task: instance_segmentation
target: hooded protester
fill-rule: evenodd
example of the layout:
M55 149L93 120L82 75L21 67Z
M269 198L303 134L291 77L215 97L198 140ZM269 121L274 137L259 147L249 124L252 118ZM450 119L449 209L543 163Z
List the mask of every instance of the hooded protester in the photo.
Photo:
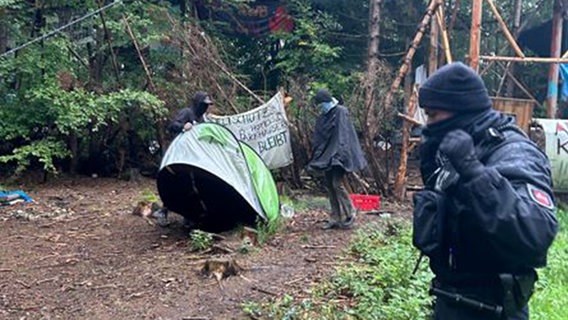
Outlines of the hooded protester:
M192 101L192 106L181 109L173 120L168 127L168 131L174 136L182 132L190 130L193 125L204 121L204 115L213 102L207 93L202 91L199 91L193 96Z
M514 124L514 119L492 109L487 90L480 76L463 63L456 62L445 66L434 73L422 86L419 93L419 104L429 117L423 132L423 140L420 151L421 173L425 189L414 196L414 213L413 244L430 258L430 267L435 275L430 292L436 296L433 319L502 319L515 320L528 319L528 303L537 279L535 268L546 266L547 252L557 232L550 163L548 157Z
M342 183L344 177L347 173L361 170L366 167L367 163L363 155L355 129L350 119L347 108L339 103L326 89L319 89L315 97L315 103L321 108L321 113L316 122L313 138L313 150L311 159L308 165L309 170L324 172L325 180L331 207L330 220L324 225L323 229L340 228L348 228L354 223L354 209L348 194Z
M192 101L192 106L181 109L168 127L168 130L174 137L183 132L189 131L196 124L204 122L204 116L210 106L214 104L207 92L199 91L194 94ZM164 206L153 214L157 219L158 224L161 226L166 226L169 224L168 217L169 210L165 207ZM189 229L194 224L188 218L184 216L184 226Z

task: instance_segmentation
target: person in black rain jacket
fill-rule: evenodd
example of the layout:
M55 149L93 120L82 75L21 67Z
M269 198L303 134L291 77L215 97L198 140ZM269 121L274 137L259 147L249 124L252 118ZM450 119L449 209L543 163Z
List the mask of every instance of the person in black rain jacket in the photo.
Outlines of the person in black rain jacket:
M428 122L423 131L423 140L420 151L421 171L425 189L414 196L413 244L430 258L430 267L435 275L430 292L436 297L433 319L528 319L528 302L537 279L535 269L546 265L547 252L557 232L550 163L548 157L514 124L514 119L492 109L487 90L481 78L471 68L458 62L443 66L425 82L419 91L419 103L428 116Z
M210 106L214 104L207 92L199 91L194 94L192 101L192 106L181 109L176 116L171 122L168 127L168 130L174 139L179 134L191 130L194 125L204 122L204 116ZM162 226L167 226L169 223L168 218L169 210L164 206L153 215L157 218L158 225ZM193 224L188 218L184 216L184 226L189 229Z
M308 165L308 170L319 171L324 173L331 209L329 220L323 227L324 229L341 228L350 228L354 221L354 210L353 205L345 188L342 184L344 176L348 173L364 169L367 163L363 155L355 129L349 117L348 109L337 101L327 89L319 89L315 96L315 102L322 110L316 121L313 138L313 150L311 159Z

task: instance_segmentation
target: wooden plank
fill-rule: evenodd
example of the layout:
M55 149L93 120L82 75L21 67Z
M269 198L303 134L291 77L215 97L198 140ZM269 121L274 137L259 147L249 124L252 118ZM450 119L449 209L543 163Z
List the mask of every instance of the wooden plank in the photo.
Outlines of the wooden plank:
M552 63L550 64L559 63L568 63L568 58L548 58L526 57L524 58L520 57L516 57L494 56L489 56L483 55L480 56L481 60L493 61L512 62L535 63Z

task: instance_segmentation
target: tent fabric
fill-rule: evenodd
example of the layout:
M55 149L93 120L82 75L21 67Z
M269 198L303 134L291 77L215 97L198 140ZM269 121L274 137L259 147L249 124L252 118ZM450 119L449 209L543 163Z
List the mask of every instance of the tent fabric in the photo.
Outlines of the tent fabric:
M186 217L200 225L202 229L227 230L239 224L253 224L257 218L272 220L279 215L279 201L275 183L270 172L262 160L254 150L244 143L239 141L230 131L221 125L209 123L195 125L191 130L177 136L171 144L163 157L158 176L158 190L161 198L167 208Z

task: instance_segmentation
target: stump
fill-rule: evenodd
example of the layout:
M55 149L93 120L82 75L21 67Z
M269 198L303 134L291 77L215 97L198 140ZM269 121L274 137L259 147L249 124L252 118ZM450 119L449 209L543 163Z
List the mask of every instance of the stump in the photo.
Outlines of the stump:
M220 283L222 279L232 276L236 276L242 269L235 260L231 258L222 257L220 258L212 258L205 261L203 266L201 270L202 274L206 276L214 276L216 280Z

